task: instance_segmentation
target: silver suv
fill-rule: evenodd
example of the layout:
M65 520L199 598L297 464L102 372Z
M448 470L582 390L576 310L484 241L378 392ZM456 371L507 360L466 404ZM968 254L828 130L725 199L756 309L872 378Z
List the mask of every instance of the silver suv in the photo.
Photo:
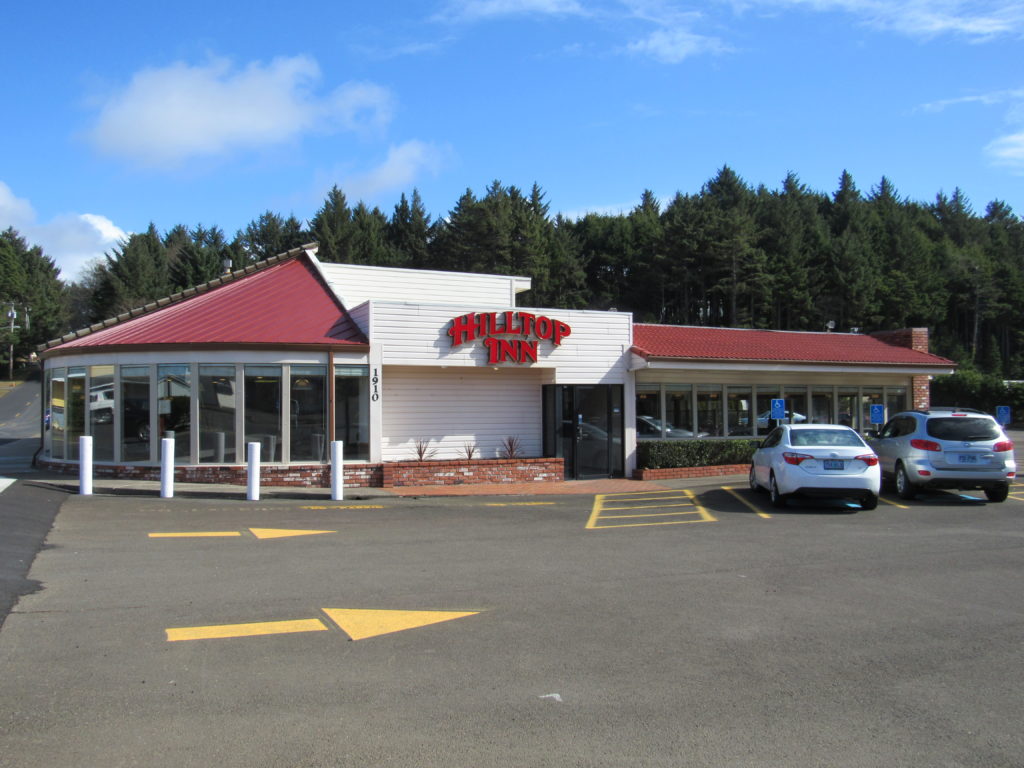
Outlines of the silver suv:
M1016 474L1013 445L997 422L988 414L970 409L937 407L927 411L910 411L898 413L890 419L876 436L869 435L870 445L879 457L883 478L893 478L899 496L904 499L913 498L918 491L926 489L982 489L990 501L1001 502L1007 498L1009 486Z

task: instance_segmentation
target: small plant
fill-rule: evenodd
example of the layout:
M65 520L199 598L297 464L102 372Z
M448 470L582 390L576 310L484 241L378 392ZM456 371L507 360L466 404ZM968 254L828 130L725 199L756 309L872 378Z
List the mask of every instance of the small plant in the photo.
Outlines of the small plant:
M473 460L479 451L477 444L473 442L467 442L463 444L462 453L467 460Z
M418 461L425 461L433 458L437 451L437 449L430 446L430 441L426 439L421 438L415 440L413 444L413 453Z
M504 439L499 450L500 455L504 458L511 459L521 458L522 454L522 440L517 436L509 436Z

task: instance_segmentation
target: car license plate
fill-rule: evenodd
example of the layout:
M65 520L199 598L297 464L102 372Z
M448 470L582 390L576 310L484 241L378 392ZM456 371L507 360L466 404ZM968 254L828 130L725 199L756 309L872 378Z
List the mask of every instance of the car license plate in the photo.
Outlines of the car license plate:
M825 470L843 470L844 466L844 462L842 460L830 459L823 460L823 465Z
M978 456L974 454L957 454L957 462L960 464L978 464Z

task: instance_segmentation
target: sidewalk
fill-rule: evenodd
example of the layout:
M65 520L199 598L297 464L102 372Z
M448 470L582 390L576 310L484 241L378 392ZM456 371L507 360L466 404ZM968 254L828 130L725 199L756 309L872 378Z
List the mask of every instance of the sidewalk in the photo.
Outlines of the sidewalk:
M377 498L500 496L585 495L624 493L648 493L704 485L739 485L747 483L746 475L681 480L639 481L625 478L570 481L413 486L381 488L345 487L344 500L364 500ZM160 496L160 481L127 480L98 477L93 480L93 495ZM173 491L175 497L216 499L221 498L246 499L247 487L238 485L186 483L175 483ZM330 501L331 488L262 486L260 490L260 499L309 499ZM72 494L79 492L78 476L43 471L20 475L23 482L59 489Z

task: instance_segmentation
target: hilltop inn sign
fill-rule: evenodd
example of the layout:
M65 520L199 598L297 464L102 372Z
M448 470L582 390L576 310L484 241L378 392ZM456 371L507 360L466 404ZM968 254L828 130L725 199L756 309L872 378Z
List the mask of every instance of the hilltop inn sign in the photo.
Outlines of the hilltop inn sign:
M567 323L544 316L522 311L507 311L503 312L472 312L453 319L447 332L452 338L452 347L456 347L467 341L482 339L488 353L488 364L508 362L521 364L538 361L538 340L551 341L554 346L559 346L564 338L571 334L571 328ZM517 336L525 338L506 339L501 336Z
M346 486L630 477L637 465L637 444L647 440L724 440L765 435L772 427L771 401L784 399L786 419L869 428L879 414L929 406L929 377L954 371L953 362L929 353L927 328L874 333L818 333L637 324L629 312L520 307L517 299L532 287L528 277L405 269L319 262L312 243L50 342L40 352L44 373L41 462L50 468L77 471L81 436L90 436L97 475L158 479L162 439L174 438L175 477L183 481L244 483L247 444L260 442L264 484L331 485L328 449L332 441L344 442Z

